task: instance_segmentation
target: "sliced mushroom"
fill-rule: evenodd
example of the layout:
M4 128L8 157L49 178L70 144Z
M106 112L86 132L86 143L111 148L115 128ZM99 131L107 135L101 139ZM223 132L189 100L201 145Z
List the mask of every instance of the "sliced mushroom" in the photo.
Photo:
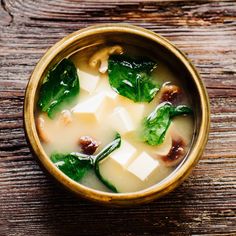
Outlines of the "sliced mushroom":
M46 132L45 127L45 121L43 117L41 116L39 116L36 120L36 126L40 140L45 143L50 143L51 141Z
M172 140L172 146L168 154L164 156L161 157L162 160L167 167L173 167L179 164L183 159L185 155L186 151L185 149L186 145L182 138L178 137L178 138Z
M92 56L89 60L89 65L91 68L95 68L99 67L99 69L98 69L100 73L105 73L108 69L108 59L111 54L121 54L123 53L123 49L121 46L117 45L114 46L102 48L103 49L99 50L94 54Z
M79 144L83 152L84 153L90 155L94 154L96 150L100 144L101 143L95 140L89 136L81 136L79 140Z
M161 95L160 102L170 102L175 104L175 103L179 102L180 98L181 100L182 94L182 90L180 89L181 88L175 85L167 84L162 87L160 93L161 91Z

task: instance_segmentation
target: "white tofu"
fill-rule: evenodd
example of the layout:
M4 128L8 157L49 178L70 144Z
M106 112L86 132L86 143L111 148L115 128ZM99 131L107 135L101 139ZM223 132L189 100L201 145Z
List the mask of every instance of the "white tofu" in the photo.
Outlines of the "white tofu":
M129 113L133 120L133 122L135 126L139 126L141 122L145 115L145 108L146 104L142 103L136 103L129 99L121 96L119 96L119 103L125 108L129 111Z
M120 148L117 149L110 154L109 157L119 164L124 168L132 161L136 152L136 148L134 147L129 143L123 139L122 139Z
M145 108L145 104L139 103L135 103L133 104L128 108L131 114L135 117L136 117L137 120L142 120L144 117Z
M131 118L127 110L123 107L116 107L113 111L113 112L109 118L110 123L112 127L113 128L122 135L130 132L136 129Z
M136 176L141 180L143 181L149 177L160 165L159 161L157 160L155 160L145 152L142 152L128 167L128 171L135 175Z
M109 83L109 81L108 76L103 75L100 81L98 86L97 87L96 92L101 92L105 93L107 97L115 101L119 95L112 89Z
M88 92L88 93L92 93L96 88L98 85L100 79L99 75L89 73L79 69L77 71L79 77L80 85L81 89L82 89Z
M108 97L113 100L114 100L119 96L118 93L116 93L111 87L110 90L106 91L106 93L107 97Z
M103 178L110 182L111 183L115 186L119 193L131 192L138 191L145 188L146 187L144 183L134 175L128 171L115 161L107 156L103 162L103 160L99 163L100 167L100 172Z
M101 119L101 115L104 111L106 107L107 103L106 103L107 98L104 94L100 93L92 97L85 101L78 104L71 110L73 114L81 118L87 119L89 120L98 121Z

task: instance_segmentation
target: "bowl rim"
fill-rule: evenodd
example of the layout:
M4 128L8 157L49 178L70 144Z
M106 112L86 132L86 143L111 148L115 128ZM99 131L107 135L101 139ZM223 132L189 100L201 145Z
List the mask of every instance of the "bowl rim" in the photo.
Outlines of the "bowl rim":
M189 59L175 46L165 38L153 32L146 29L128 24L97 24L74 32L68 35L49 48L37 64L32 73L25 92L24 107L24 126L27 139L35 155L46 170L58 181L65 187L80 196L101 203L112 203L112 205L130 205L147 202L151 201L164 195L176 188L190 173L192 169L198 162L203 152L208 139L210 123L210 110L209 99L206 90L198 72ZM84 37L90 36L94 34L103 33L107 33L109 32L114 32L134 34L153 41L158 44L160 44L177 57L186 68L195 84L200 98L201 110L202 117L198 136L192 149L184 163L175 171L163 181L148 188L137 192L125 193L110 193L97 190L87 187L72 180L57 168L46 154L40 142L36 129L34 115L34 104L37 86L44 72L51 61L64 49L76 41Z

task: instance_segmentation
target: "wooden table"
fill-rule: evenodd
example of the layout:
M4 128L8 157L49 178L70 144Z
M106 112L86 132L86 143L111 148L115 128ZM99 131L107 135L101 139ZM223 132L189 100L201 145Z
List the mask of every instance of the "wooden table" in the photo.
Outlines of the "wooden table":
M201 234L218 235L236 235L236 1L159 1L140 2L133 0L106 1L96 0L82 1L70 0L39 0L35 1L25 0L1 0L0 13L0 169L0 236L17 235L150 235L165 235L169 234L184 235L197 235ZM210 97L211 109L211 128L209 140L205 153L189 179L171 194L150 204L127 209L113 209L100 206L75 197L55 185L41 170L30 152L24 136L22 113L25 88L29 77L36 63L48 48L64 36L72 32L90 25L107 22L125 22L144 27L165 36L185 52L197 67L205 83Z

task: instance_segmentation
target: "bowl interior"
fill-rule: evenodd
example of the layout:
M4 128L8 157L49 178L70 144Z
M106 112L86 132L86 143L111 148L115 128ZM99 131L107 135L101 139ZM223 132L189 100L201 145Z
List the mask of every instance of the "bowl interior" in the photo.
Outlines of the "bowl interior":
M25 103L25 123L27 136L34 152L47 170L49 172L67 188L87 198L104 203L109 202L121 204L128 204L144 202L163 195L171 190L181 182L186 177L190 170L197 162L206 143L209 125L209 114L208 99L205 90L197 73L193 66L185 57L182 53L165 39L151 32L134 27L126 26L103 26L101 27L93 27L86 30L79 31L72 34L63 39L52 47L44 56L37 65L32 75L26 92ZM141 48L143 50L150 52L151 55L159 60L164 60L176 74L181 81L186 90L191 94L191 101L194 112L194 122L195 130L192 144L188 156L176 170L165 180L147 189L136 193L118 194L104 193L96 190L90 189L75 182L56 169L46 155L40 143L36 130L34 122L34 115L36 108L37 95L45 74L49 68L64 58L69 56L75 52L84 48L94 46L98 46L102 44L111 44L127 44Z

